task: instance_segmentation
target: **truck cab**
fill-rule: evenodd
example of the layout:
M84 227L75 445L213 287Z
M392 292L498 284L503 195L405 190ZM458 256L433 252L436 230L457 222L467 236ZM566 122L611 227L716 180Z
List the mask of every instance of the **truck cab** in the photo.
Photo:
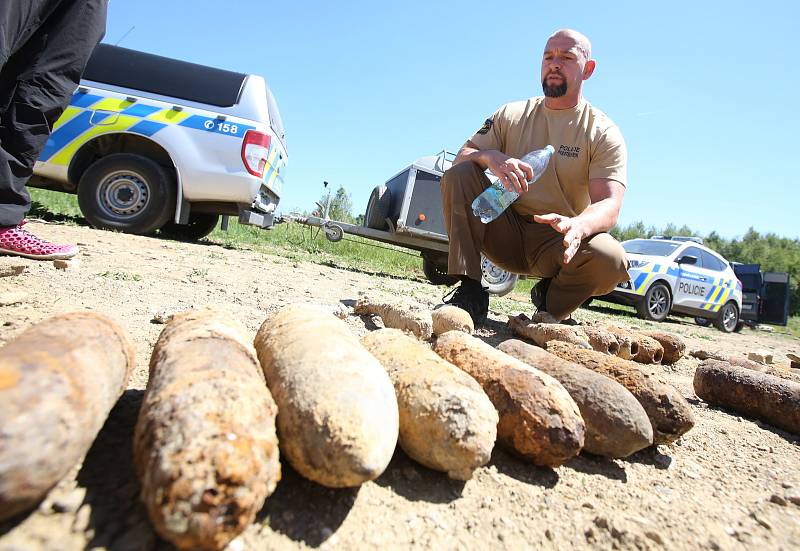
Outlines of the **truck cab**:
M79 87L56 125L35 167L31 186L76 193L82 213L93 227L145 235L157 231L194 240L212 232L220 215L235 215L243 222L267 228L273 225L273 216L280 198L288 158L283 125L277 104L264 77L214 68L100 43L93 52Z

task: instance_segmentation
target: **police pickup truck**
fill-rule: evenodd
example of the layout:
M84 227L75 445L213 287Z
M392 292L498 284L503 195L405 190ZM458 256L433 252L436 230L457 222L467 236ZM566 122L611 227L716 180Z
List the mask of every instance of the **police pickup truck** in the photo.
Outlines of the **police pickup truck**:
M31 186L77 193L80 209L92 226L143 235L161 229L162 233L184 239L199 239L214 230L220 215L237 215L242 223L271 227L280 197L287 154L283 125L275 100L264 78L204 66L100 43L94 51L70 104L56 123L34 170Z
M636 306L640 318L661 322L670 313L689 316L712 321L717 328L725 332L730 332L742 327L739 321L742 308L742 284L736 276L730 264L721 256L704 245L701 238L660 236L647 239L632 239L622 243L630 262L629 269L630 280L619 284L615 290L602 299Z

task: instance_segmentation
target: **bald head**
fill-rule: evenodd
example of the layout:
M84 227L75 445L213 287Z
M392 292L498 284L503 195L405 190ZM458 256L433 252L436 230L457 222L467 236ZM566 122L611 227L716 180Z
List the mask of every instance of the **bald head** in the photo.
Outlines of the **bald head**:
M548 39L548 43L555 39L564 39L572 41L574 45L584 56L586 61L587 60L591 59L591 43L587 37L580 32L570 29L561 29L552 34Z
M541 75L543 91L545 96L545 105L549 108L556 109L569 108L575 106L581 98L583 82L591 76L596 66L596 62L591 59L591 44L588 38L582 34L572 29L561 29L548 38L543 54Z

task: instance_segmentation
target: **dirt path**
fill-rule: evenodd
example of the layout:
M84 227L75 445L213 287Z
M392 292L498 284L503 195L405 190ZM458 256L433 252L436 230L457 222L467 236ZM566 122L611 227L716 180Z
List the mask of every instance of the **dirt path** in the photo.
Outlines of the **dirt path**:
M625 460L606 460L583 455L556 469L535 468L497 449L489 465L478 470L472 480L461 484L415 464L399 450L381 478L352 490L329 490L302 479L284 463L283 479L254 524L229 547L240 550L320 548L549 549L585 548L614 549L799 549L800 541L800 438L704 404L692 392L692 376L698 361L686 357L663 373L694 406L698 426L674 445L645 450ZM228 311L254 334L267 313L294 301L334 304L368 290L374 295L402 293L424 303L438 303L443 291L425 283L378 277L213 245L189 244L96 231L84 227L30 224L40 236L82 244L79 268L59 271L52 264L0 256L0 293L25 293L17 304L0 306L0 341L6 342L37 321L61 312L90 309L113 317L126 328L136 348L138 368L87 457L31 514L0 526L0 551L20 550L105 548L116 550L172 549L154 535L137 498L138 486L131 464L131 435L146 383L149 354L163 326L152 322L154 316L207 305ZM751 330L731 335L675 321L658 327L684 336L689 348L739 353L764 348L773 352L777 363L786 363L785 352L800 352L800 340ZM494 344L510 337L502 313L529 312L530 306L505 299L493 302L490 323L478 335ZM359 336L370 330L363 319L351 316L346 322ZM579 321L604 317L602 308L578 312Z

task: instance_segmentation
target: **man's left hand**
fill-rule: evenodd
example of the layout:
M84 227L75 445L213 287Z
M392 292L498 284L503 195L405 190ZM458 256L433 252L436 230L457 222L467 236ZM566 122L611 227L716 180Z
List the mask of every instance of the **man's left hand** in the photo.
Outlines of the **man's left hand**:
M570 262L577 252L582 240L588 236L586 229L578 217L570 217L552 213L543 215L534 215L534 221L540 223L548 224L555 230L564 235L563 243L565 248L563 259L565 265Z

